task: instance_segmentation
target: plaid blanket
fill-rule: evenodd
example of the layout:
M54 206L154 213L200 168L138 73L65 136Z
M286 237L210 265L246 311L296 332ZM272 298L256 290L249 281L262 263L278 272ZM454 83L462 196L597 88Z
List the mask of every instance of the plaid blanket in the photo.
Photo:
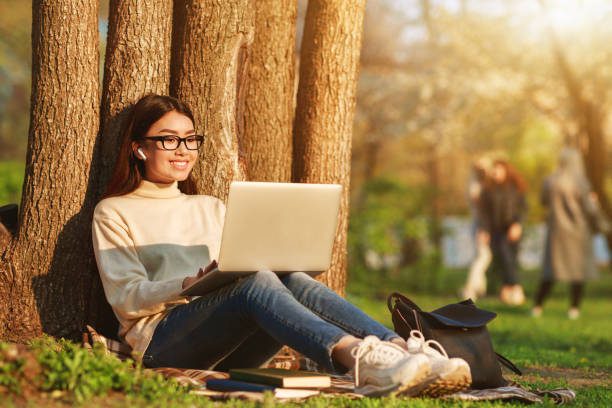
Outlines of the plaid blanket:
M576 393L570 389L559 388L550 390L529 390L513 382L509 386L483 390L467 390L447 395L441 398L471 401L516 400L526 403L542 403L544 397L551 398L557 406L575 400ZM262 393L238 391L226 392L207 390L205 386L208 379L217 378L230 378L227 373L209 370L189 369L183 369L168 367L151 369L161 374L166 378L174 378L182 385L191 385L197 387L192 393L208 397L217 400L223 400L232 398L261 401L263 397ZM91 350L94 344L102 344L108 354L123 360L131 357L131 348L127 345L118 341L104 337L95 331L93 327L86 325L87 330L83 335L83 346ZM311 360L290 349L285 349L270 361L265 367L282 368L295 370L320 371L317 365ZM358 394L354 393L354 384L351 377L332 375L332 387L322 390L320 395L327 397L342 396L346 398L363 398Z
M86 328L86 332L83 333L82 338L84 347L90 350L92 349L94 344L101 344L104 346L107 355L113 355L121 360L125 360L132 357L131 355L132 351L131 347L128 345L119 341L107 338L99 334L94 328L87 324Z
M517 400L526 403L543 403L543 397L550 397L556 405L568 403L574 400L576 396L576 392L570 389L560 388L549 390L528 390L518 385L510 385L512 386L501 387L492 389L478 390L468 390L448 395L442 398L447 399L455 399L469 401L502 400Z

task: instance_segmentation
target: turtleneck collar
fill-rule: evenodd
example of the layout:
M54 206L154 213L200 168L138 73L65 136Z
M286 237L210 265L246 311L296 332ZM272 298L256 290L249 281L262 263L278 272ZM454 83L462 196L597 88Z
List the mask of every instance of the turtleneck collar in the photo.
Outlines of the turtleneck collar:
M173 198L181 196L182 192L179 190L177 180L169 184L160 183L156 183L145 180L143 180L139 186L132 194L137 195L142 197L153 198Z

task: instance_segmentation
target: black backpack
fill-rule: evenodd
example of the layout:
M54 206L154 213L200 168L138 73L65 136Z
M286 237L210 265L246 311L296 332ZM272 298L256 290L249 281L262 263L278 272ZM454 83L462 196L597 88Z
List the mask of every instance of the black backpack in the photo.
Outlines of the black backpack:
M472 388L477 389L495 388L507 385L508 381L502 376L500 363L521 376L521 371L510 361L494 351L486 325L490 321L496 317L496 313L477 308L473 301L469 299L462 302L447 305L430 312L423 311L412 301L399 293L395 292L388 297L387 303L392 316L395 331L405 339L409 338L411 329L421 331L426 340L432 339L437 341L443 346L449 357L459 357L463 359L469 364L472 378Z

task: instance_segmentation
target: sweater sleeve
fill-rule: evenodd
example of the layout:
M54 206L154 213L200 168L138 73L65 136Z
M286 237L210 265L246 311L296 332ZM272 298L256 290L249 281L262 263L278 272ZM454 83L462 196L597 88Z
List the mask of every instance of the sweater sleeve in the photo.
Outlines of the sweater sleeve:
M97 263L107 300L117 314L123 319L134 319L162 312L167 308L167 302L173 302L184 299L181 295L183 277L162 281L149 281L144 265L140 261L132 239L126 227L109 217L94 216L92 232L94 250Z

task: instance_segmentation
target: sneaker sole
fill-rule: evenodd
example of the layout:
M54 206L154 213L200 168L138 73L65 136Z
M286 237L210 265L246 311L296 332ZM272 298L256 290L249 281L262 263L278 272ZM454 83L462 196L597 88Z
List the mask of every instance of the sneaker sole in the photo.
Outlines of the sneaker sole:
M463 390L467 388L471 385L471 373L468 365L460 365L452 372L438 379L423 389L419 395L425 395L434 397L438 397L444 395Z
M415 390L419 389L423 389L423 386L427 381L430 376L431 372L431 367L428 361L420 365L416 369L416 374L407 382L400 384L396 391L392 393L396 395L410 396L414 395Z

